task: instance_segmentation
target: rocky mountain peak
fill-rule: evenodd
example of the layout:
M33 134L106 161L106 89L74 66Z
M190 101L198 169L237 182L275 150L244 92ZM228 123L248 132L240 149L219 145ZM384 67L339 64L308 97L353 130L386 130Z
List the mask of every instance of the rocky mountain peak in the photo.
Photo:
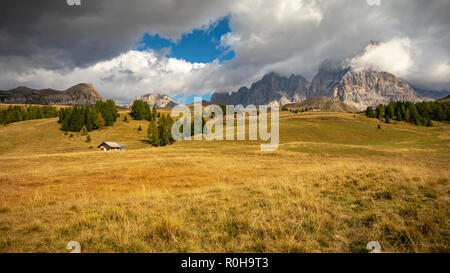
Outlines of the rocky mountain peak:
M214 93L211 98L211 101L224 104L235 105L241 104L246 106L251 104L254 105L262 105L266 104L277 105L283 105L289 103L299 102L305 99L305 92L308 88L308 82L301 76L292 74L289 78L276 73L272 72L263 76L262 79L252 84L250 88L245 87L241 87L237 92L229 94L227 93Z
M231 94L217 93L213 94L212 101L225 104L230 104L234 105L241 104L246 105L255 104L253 105L274 104L281 105L301 102L313 98L321 96L332 99L337 99L359 110L363 110L368 106L375 106L381 103L387 103L400 100L416 102L429 99L421 96L407 83L398 78L391 73L379 71L356 71L347 65L343 61L335 60L325 60L319 68L318 72L310 84L303 76L293 74L288 78L275 73L271 73L264 75L262 79L252 84L250 89L243 87L236 92ZM376 47L376 42L372 41L371 44Z
M152 108L154 107L159 108L172 107L177 105L178 104L174 101L168 96L164 94L152 93L144 95L138 97L137 99L140 100L147 102Z

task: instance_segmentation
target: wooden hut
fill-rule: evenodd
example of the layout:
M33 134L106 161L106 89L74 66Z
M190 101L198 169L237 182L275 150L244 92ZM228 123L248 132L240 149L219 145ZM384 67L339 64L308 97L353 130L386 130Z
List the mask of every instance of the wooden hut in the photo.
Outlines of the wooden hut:
M104 142L97 147L101 151L115 151L122 150L122 147L124 147L124 145L121 145L115 142Z

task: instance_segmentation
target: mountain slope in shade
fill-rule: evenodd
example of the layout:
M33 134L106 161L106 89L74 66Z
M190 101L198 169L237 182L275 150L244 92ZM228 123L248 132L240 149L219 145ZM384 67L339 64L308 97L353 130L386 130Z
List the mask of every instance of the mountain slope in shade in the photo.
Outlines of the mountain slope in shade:
M232 105L251 105L249 104L258 105L263 105L267 104L272 105L282 105L296 102L300 102L306 99L306 93L309 87L309 84L306 79L299 75L292 75L288 78L275 73L271 73L266 75L260 80L252 84L250 88L244 87L240 88L237 92L231 94L225 93L214 93L211 98L211 101L223 104Z
M140 100L147 102L150 106L151 108L155 107L159 109L167 107L172 107L177 105L177 103L167 96L168 95L162 94L151 93L149 94L143 95L138 97L137 99Z
M344 112L353 113L358 112L358 109L341 101L338 99L328 98L324 96L320 96L308 99L300 103L296 103L284 105L289 109L299 109L297 110L306 109L315 109L336 112Z
M25 87L20 87L6 91L0 91L0 103L15 104L29 104L52 105L94 105L98 100L105 101L97 92L92 84L82 83L71 87L64 91L60 91L52 89L46 89L38 90Z
M442 98L436 101L443 102L450 102L450 95L446 96L448 97Z
M450 90L434 90L421 88L410 84L411 86L419 95L437 100L445 97L446 96L450 95Z

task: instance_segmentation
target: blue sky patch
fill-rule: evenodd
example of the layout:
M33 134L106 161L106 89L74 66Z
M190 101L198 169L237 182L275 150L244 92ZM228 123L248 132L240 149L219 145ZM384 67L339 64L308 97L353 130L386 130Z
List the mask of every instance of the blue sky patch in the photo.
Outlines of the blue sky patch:
M187 96L183 94L181 94L172 98L174 101L180 104L185 105L189 104L194 103L194 98L197 97L202 97L202 100L205 101L210 101L211 97L211 94L199 95L189 95Z
M220 46L220 38L226 33L231 32L229 25L229 17L225 17L216 21L207 28L194 30L190 33L183 34L180 40L176 43L169 39L162 38L157 34L152 34L146 33L141 40L136 44L135 49L141 51L150 49L155 50L159 50L170 47L171 49L170 54L166 56L179 59L183 59L189 62L208 63L217 59L221 62L234 58L235 54L230 48L225 48Z

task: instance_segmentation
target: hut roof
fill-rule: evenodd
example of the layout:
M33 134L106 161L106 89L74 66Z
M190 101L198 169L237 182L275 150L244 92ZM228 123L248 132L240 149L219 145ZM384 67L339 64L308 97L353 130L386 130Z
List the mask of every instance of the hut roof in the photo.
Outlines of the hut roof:
M99 148L104 144L105 144L111 148L121 148L121 145L117 144L119 143L114 142L105 142L101 143L98 147Z

